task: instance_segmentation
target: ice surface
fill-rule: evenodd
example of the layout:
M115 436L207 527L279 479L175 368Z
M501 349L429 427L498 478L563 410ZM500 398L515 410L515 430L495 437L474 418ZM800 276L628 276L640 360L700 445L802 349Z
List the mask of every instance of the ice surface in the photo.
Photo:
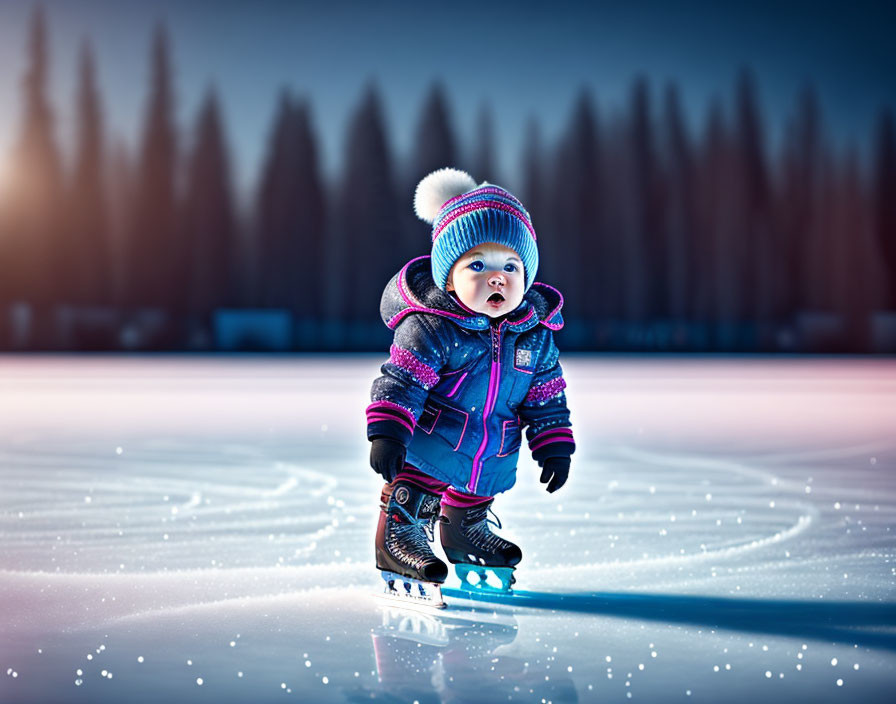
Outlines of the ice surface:
M372 545L380 483L366 464L363 411L380 356L334 358L156 358L2 357L0 365L0 701L358 701L443 702L660 700L667 701L889 701L896 674L896 363L890 360L770 360L565 358L568 392L578 443L569 484L553 496L544 492L531 459L521 458L518 485L495 501L505 535L523 547L515 599L485 603L460 602L448 584L449 610L429 614L382 605Z

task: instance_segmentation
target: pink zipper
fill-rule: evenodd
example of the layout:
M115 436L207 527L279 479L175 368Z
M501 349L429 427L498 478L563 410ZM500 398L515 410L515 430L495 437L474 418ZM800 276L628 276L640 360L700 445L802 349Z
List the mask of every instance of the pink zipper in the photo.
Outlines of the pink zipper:
M489 415L493 412L496 402L500 379L500 362L501 352L500 348L501 332L501 327L505 321L501 320L496 330L490 326L491 347L490 351L491 359L491 366L489 384L485 406L483 410L483 439L474 457L468 490L475 494L481 472L482 458L488 442L488 431L487 426Z

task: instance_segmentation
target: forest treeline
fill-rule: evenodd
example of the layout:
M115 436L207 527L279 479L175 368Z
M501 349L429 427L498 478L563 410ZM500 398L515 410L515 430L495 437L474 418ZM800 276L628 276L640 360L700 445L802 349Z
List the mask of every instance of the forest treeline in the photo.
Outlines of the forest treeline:
M311 350L382 349L389 335L379 319L378 302L384 285L405 260L429 251L428 225L414 219L411 206L414 185L427 172L450 164L517 191L531 213L539 238L542 265L538 276L566 293L564 348L586 350L758 351L895 351L896 345L896 128L892 111L883 108L863 145L838 145L827 132L818 97L810 86L796 100L779 147L770 148L753 77L746 69L735 80L732 102L712 104L699 130L689 129L676 85L654 92L645 77L634 80L624 111L604 115L589 90L577 96L560 139L548 143L535 117L528 124L516 173L508 181L496 168L496 124L488 105L479 110L473 144L460 143L445 90L435 82L423 101L409 158L396 159L376 84L368 84L351 117L337 176L323 177L312 102L284 90L276 105L261 174L248 208L237 206L221 104L212 87L186 132L174 123L173 74L167 33L159 26L150 45L151 77L139 146L134 153L108 139L93 52L85 42L78 61L77 128L72 164L63 166L47 91L48 41L44 16L38 10L31 25L20 132L0 199L0 349L164 349L269 348Z

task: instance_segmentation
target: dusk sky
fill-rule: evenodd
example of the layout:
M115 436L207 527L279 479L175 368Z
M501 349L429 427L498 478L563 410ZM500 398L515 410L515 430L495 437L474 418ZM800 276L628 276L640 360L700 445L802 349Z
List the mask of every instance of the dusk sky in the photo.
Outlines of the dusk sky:
M641 73L649 79L656 105L668 80L677 81L693 128L701 127L710 101L718 97L728 107L739 68L750 67L757 78L763 115L772 138L779 136L801 89L811 81L819 91L827 127L841 145L855 143L867 157L872 129L881 106L896 106L894 14L881 4L653 2L646 3L504 2L358 2L215 1L45 0L51 49L51 93L61 145L70 147L78 46L90 38L96 55L108 135L133 147L139 138L146 101L150 39L155 22L163 20L169 31L175 75L178 126L189 129L207 86L213 82L221 95L236 175L244 195L256 181L280 89L286 87L310 99L325 168L331 176L341 163L346 124L368 80L375 80L383 96L391 144L399 158L407 154L428 86L433 79L443 80L453 109L454 126L462 137L471 134L479 106L486 100L495 112L500 169L511 187L528 116L537 116L549 141L560 133L581 87L591 88L602 120L626 108L632 79ZM0 0L0 174L4 171L21 123L21 86L32 1Z

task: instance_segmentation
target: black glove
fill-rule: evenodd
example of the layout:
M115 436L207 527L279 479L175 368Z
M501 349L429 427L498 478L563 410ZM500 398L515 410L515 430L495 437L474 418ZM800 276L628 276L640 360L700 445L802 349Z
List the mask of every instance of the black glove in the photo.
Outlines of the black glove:
M406 454L406 448L402 443L391 438L379 437L371 441L370 466L388 482L391 482L404 466Z
M571 462L569 457L551 457L544 460L541 464L543 468L540 479L540 483L548 483L546 489L550 494L563 486L568 478Z

